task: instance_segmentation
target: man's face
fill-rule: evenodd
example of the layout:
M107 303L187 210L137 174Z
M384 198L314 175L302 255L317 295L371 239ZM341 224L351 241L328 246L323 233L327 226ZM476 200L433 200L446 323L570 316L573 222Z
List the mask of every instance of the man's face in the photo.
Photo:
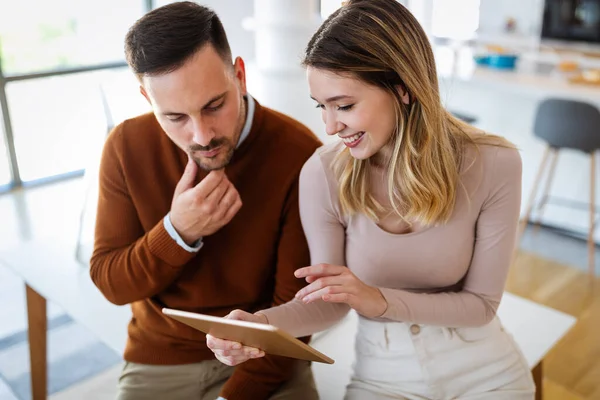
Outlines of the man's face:
M239 139L245 120L244 96L246 92L245 73L243 61L238 57L233 65L225 62L210 44L202 48L183 65L174 71L166 74L155 76L143 76L141 84L141 92L149 101L160 125L173 142L192 157L200 167L206 170L222 169L229 163Z

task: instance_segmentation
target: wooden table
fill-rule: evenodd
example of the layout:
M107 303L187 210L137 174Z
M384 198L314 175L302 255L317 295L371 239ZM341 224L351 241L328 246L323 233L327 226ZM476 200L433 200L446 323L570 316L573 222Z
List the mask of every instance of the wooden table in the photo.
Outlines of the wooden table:
M28 334L30 349L32 400L47 399L47 301L51 301L61 307L74 321L90 330L102 342L114 350L119 354L123 353L127 337L127 326L132 314L129 306L115 306L106 300L90 279L88 267L77 262L74 256L75 243L66 243L50 238L44 240L29 242L0 253L0 260L14 272L22 278L26 286L26 292L28 319Z
M130 306L116 306L108 302L91 281L88 267L76 262L74 255L75 244L49 239L29 242L1 253L0 260L23 279L26 286L31 368L32 400L47 399L47 325L46 304L48 300L60 306L73 320L89 329L101 341L119 354L123 353L127 337L127 326L131 316ZM498 314L505 328L512 334L522 350L532 370L538 388L537 399L541 399L542 363L544 356L566 333L577 321L573 317L506 292L501 304ZM345 320L328 331L315 335L312 345L336 360L335 365L313 364L313 369L321 397L325 399L341 399L350 376L354 352L347 349L353 349L357 318L356 313L351 313Z

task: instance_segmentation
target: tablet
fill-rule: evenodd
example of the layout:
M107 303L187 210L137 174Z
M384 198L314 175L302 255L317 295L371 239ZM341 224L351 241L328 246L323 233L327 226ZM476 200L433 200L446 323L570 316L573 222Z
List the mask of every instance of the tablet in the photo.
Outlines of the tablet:
M246 346L254 347L262 350L267 354L283 356L299 359L324 363L333 364L334 360L330 358L284 331L272 325L235 320L166 308L161 310L166 315L205 333L210 334L215 337L238 342Z

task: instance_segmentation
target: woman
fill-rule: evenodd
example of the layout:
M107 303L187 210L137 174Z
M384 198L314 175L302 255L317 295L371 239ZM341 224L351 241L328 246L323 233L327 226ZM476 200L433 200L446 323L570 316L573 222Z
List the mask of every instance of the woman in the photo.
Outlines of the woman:
M304 60L311 93L321 111L328 135L338 135L342 141L320 148L303 168L300 180L300 211L314 265L296 270L296 277L306 279L308 285L297 294L295 301L252 314L236 310L228 317L275 325L297 336L305 336L330 327L344 317L351 307L360 315L354 372L347 390L346 399L533 399L535 389L527 363L512 338L503 330L496 313L504 288L515 239L521 199L521 159L513 145L499 137L485 134L451 116L441 105L433 53L423 30L410 12L394 0L350 1L330 16L309 41ZM234 365L265 354L259 350L207 336L208 345L223 363Z

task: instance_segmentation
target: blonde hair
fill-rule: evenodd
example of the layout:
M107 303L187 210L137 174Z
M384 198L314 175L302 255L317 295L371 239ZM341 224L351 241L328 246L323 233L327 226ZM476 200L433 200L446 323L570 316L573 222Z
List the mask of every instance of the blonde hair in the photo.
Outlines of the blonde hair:
M380 212L392 211L408 222L417 221L427 225L446 222L452 214L456 200L463 155L467 145L489 144L505 147L514 147L511 143L498 136L474 133L475 129L450 114L441 104L434 56L426 35L413 15L395 0L350 0L327 19L308 42L303 65L354 77L368 84L382 88L392 95L397 123L391 138L392 156L387 167L387 189L392 210L387 210L371 195L370 169L374 167L371 159L364 160L354 159L346 148L335 157L332 167L339 182L339 196L342 210L345 214L364 213L377 222ZM408 93L410 100L408 105L402 103L399 87Z

